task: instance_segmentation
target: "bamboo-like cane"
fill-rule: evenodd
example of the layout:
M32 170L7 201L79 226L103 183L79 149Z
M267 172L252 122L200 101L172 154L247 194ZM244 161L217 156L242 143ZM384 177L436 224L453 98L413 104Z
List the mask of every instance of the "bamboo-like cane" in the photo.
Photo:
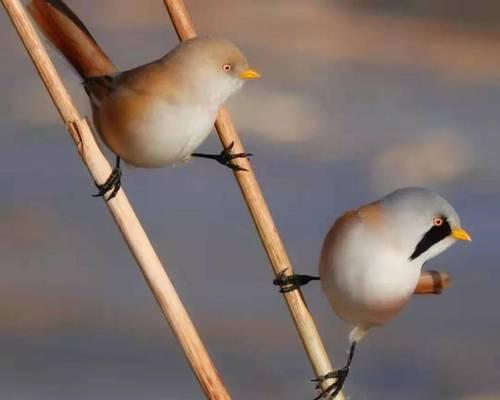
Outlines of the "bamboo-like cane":
M229 400L230 397L197 332L152 246L122 189L114 199L106 203L122 235L139 266L155 298L178 340L207 398L217 400ZM29 19L19 0L1 0L52 99L78 148L81 157L96 182L104 182L111 172L110 166L99 149L87 121L80 116Z
M434 271L430 270L428 271L423 271L421 274L420 279L414 293L415 294L423 295L424 294L441 294L443 290L449 287L451 282L449 276L446 272Z
M280 273L293 274L293 269L277 229L250 164L247 159L238 159L238 164L249 171L235 171L235 176L253 220L274 272L277 277ZM283 294L296 327L316 376L319 377L331 371L332 367L312 317L299 290L295 290ZM163 0L166 6L178 36L181 41L197 36L190 16L182 0ZM244 152L239 136L231 120L229 112L223 107L220 112L215 125L223 146L227 147L234 142L234 149L236 153ZM327 380L322 383L322 388L326 389L334 380ZM335 399L343 400L344 396L340 392Z

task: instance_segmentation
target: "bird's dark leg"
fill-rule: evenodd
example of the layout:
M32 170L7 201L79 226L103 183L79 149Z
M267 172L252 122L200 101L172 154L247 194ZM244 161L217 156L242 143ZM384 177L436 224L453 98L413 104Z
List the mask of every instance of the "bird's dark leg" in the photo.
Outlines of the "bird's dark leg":
M320 280L320 277L316 276L305 275L297 274L289 275L285 275L286 269L281 271L277 278L273 280L273 284L280 287L280 293L284 293L292 291L308 283L313 280Z
M320 388L320 383L328 379L335 379L335 382L317 396L312 400L317 400L328 399L333 400L338 394L341 390L349 373L349 369L353 358L356 346L355 340L351 345L348 358L346 365L342 368L328 373L312 381L318 382L316 388Z
M218 154L192 153L191 156L193 157L211 159L215 160L221 164L233 170L238 171L248 171L244 168L232 163L232 159L249 157L253 155L250 153L239 153L233 154L231 151L234 146L234 141L229 146L224 148L222 152Z
M122 174L120 166L120 157L116 155L116 161L115 166L111 173L107 179L103 184L95 184L98 189L98 193L91 196L96 197L105 197L105 194L111 191L110 195L104 200L108 201L115 197L121 186L121 178Z

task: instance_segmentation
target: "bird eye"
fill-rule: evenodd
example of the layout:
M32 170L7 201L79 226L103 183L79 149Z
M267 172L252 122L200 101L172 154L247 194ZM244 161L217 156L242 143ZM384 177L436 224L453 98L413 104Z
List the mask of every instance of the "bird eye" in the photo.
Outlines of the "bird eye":
M445 220L441 217L434 217L433 220L433 225L438 227L443 225L444 221Z
M227 72L231 71L232 68L230 64L224 64L222 67L223 71Z

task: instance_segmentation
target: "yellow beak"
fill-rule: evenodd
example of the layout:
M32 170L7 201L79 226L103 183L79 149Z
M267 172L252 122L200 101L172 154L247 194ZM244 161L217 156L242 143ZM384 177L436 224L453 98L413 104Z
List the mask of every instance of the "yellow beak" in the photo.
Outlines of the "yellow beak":
M460 228L456 228L452 230L451 237L452 237L457 240L471 241L472 240L470 236L464 229Z
M261 76L256 70L249 68L240 73L240 78L249 80L250 79L259 79Z

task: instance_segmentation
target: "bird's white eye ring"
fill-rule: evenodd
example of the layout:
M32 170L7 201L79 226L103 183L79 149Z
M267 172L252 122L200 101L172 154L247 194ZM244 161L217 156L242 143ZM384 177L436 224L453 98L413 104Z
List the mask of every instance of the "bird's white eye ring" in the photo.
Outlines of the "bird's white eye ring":
M232 68L230 64L224 64L222 67L223 71L227 72L231 71Z
M433 225L438 227L443 225L444 221L445 220L441 217L434 217L433 220Z

